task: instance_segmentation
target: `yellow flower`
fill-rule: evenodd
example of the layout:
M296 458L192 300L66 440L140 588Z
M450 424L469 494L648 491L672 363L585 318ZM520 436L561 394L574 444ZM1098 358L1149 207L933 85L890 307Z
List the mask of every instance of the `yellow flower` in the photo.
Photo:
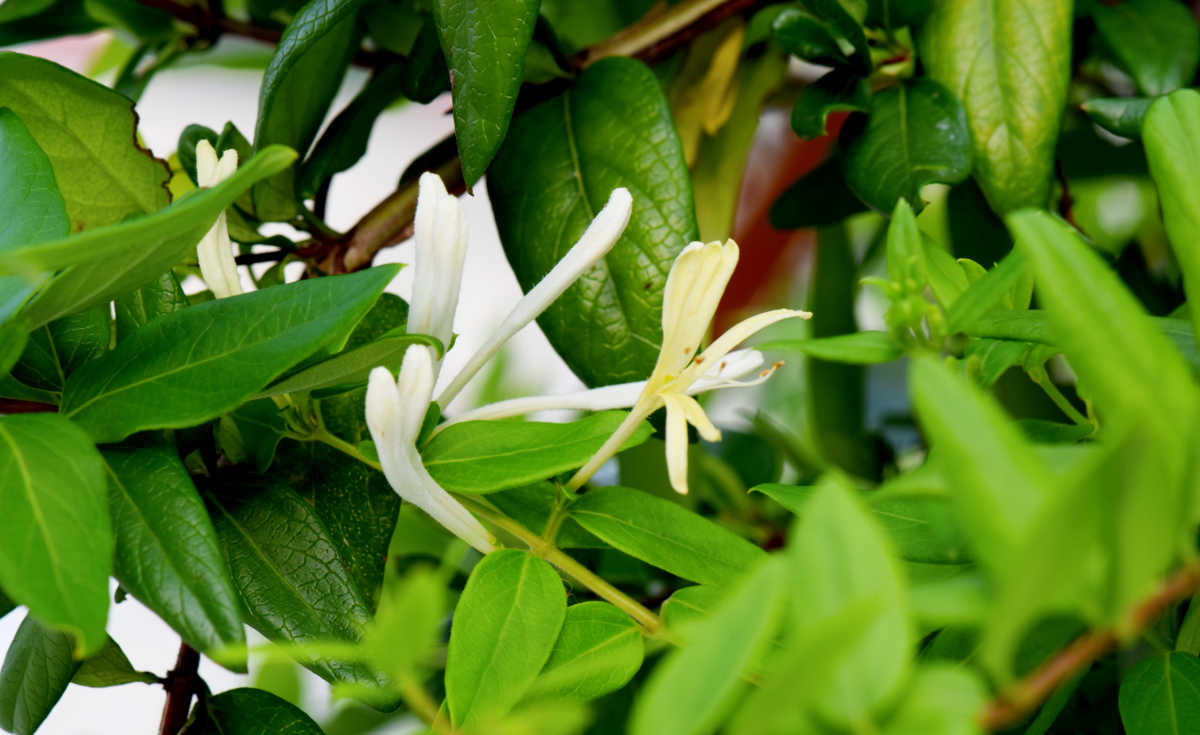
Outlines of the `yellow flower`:
M714 369L721 374L721 363L734 347L767 326L783 319L812 317L810 313L792 309L777 309L752 316L729 329L697 356L697 349L710 323L738 260L738 247L733 240L724 242L691 243L678 255L668 275L663 304L663 343L656 365L627 417L596 454L572 477L567 486L571 490L581 487L631 436L639 424L660 407L666 407L666 449L670 484L679 493L687 493L687 423L692 424L706 441L719 441L720 433L691 394L695 384ZM755 384L764 380L778 367L777 363L759 372L755 380L745 383L730 380L707 387L731 387Z

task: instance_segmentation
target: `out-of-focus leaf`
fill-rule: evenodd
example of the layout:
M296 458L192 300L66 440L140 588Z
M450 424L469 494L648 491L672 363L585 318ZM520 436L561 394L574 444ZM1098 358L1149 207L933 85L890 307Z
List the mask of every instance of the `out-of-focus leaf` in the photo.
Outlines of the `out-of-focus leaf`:
M1098 2L1092 5L1092 16L1098 32L1123 68L1130 73L1142 93L1150 96L1166 94L1191 83L1200 64L1200 28L1187 6L1170 0L1124 0L1118 3Z

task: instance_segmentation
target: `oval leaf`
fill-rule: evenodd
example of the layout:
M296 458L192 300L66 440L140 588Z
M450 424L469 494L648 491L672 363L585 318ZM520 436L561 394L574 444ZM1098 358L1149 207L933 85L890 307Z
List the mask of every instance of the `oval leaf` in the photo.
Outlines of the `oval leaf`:
M80 664L72 655L73 642L70 635L45 629L36 622L32 616L25 616L7 652L0 673L0 727L17 735L32 735L37 729L63 694Z
M50 628L68 631L76 636L78 653L86 654L97 650L105 641L104 627L108 608L108 577L112 568L113 540L107 504L103 460L86 434L71 422L57 414L0 415L0 518L0 587L18 603L26 605L37 619Z
M165 315L137 331L102 358L89 363L69 378L61 406L62 413L80 423L99 441L116 441L142 429L191 426L228 412L258 392L275 377L323 345L338 341L363 316L397 271L396 266L384 266L349 275L301 281L229 298L211 301Z
M321 728L300 709L274 694L255 688L237 688L208 698L197 706L196 720L182 731L188 735L299 735L323 735Z
M556 350L583 381L592 386L644 379L655 365L661 340L661 300L668 270L677 252L698 235L690 178L674 123L657 79L647 66L631 59L611 57L586 68L570 90L517 116L489 174L489 193L504 249L522 288L528 292L580 236L616 186L629 188L634 200L631 222L612 251L539 317L538 322Z
M590 532L621 551L684 578L701 583L723 584L738 576L764 556L762 550L719 525L670 501L633 489L621 487L603 487L581 496L569 506L570 517Z
M614 606L606 602L590 601L568 607L563 625L550 657L529 692L528 697L554 696L578 699L592 699L620 688L628 682L642 665L644 646L640 630L630 617Z
M197 650L204 651L224 645L242 644L245 640L238 599L211 520L186 469L176 455L166 448L146 448L129 451L108 450L104 454L108 472L110 508L117 542L114 573L123 588L150 608Z
M528 689L550 656L566 615L565 591L557 574L548 563L523 551L504 549L488 554L472 571L455 610L448 647L445 677L446 696L451 718L456 726L505 714Z

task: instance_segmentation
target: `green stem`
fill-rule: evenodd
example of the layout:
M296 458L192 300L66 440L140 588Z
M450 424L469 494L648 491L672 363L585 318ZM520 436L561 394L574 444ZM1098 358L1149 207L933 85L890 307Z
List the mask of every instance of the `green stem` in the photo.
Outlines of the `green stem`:
M458 731L442 716L440 706L416 680L410 676L405 678L398 683L399 692L409 710L415 714L440 735L455 735Z
M382 471L380 463L367 457L360 452L357 447L331 433L322 426L312 434L304 437L296 436L291 437L303 441L319 441L342 452L347 455L377 470Z
M1030 376L1043 390L1061 411L1076 424L1082 426L1090 426L1091 422L1076 409L1062 393L1057 386L1050 378L1044 367L1030 371Z

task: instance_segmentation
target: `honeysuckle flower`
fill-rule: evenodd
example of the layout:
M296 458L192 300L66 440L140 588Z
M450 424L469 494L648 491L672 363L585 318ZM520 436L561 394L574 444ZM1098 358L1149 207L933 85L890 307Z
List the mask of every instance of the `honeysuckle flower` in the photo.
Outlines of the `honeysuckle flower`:
M416 443L425 414L430 402L436 377L434 352L425 345L413 345L406 350L398 377L395 381L387 367L375 367L370 374L366 398L366 421L385 476L392 488L405 500L419 507L448 530L484 554L494 549L494 538L466 508L436 483L422 463Z
M609 459L614 455L642 422L661 406L666 408L666 449L669 480L678 493L687 493L687 424L692 424L706 441L719 441L720 433L691 394L691 389L715 364L719 365L737 345L767 326L783 319L812 317L810 313L792 309L777 309L755 315L733 326L697 355L697 350L713 316L738 260L738 247L734 241L691 243L678 255L668 275L663 304L663 342L657 362L626 418L601 448L568 482L567 489L578 489ZM756 382L764 381L779 365L774 365L760 373ZM738 385L736 380L724 379L723 387Z
M227 227L226 214L222 211L214 224L197 245L197 254L202 277L216 298L222 298L242 294L242 288ZM217 185L233 174L238 164L237 152L233 149L225 150L219 160L212 144L206 140L200 140L195 149L198 186L207 188Z
M594 218L578 241L554 267L519 302L438 397L439 405L446 407L481 367L517 332L536 318L583 274L612 249L627 225L632 211L632 197L626 188L613 189L605 206ZM417 273L417 278L423 277L423 273Z
M467 239L466 221L459 200L448 193L440 177L427 171L420 176L418 200L414 221L415 256L414 263L415 276L407 328L409 332L432 335L448 346L452 335L453 319L460 292Z

